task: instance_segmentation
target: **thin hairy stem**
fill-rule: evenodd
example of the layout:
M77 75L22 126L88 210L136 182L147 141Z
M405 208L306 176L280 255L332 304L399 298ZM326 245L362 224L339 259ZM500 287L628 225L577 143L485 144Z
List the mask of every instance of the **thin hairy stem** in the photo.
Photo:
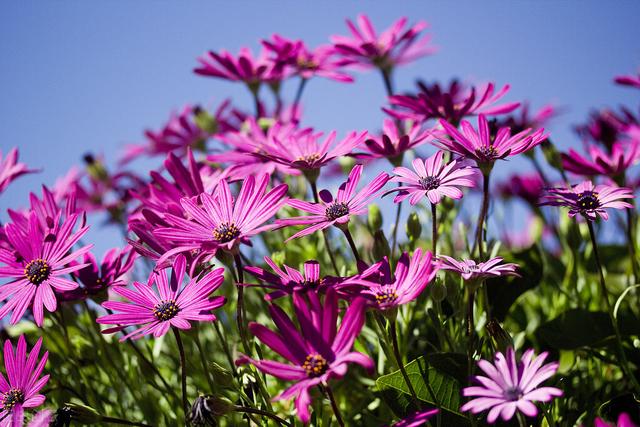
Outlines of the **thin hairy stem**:
M173 330L179 352L180 363L181 367L181 379L182 401L184 413L185 421L185 425L190 425L189 414L189 404L187 394L187 385L186 364L186 360L185 353L181 337L178 329L174 327Z

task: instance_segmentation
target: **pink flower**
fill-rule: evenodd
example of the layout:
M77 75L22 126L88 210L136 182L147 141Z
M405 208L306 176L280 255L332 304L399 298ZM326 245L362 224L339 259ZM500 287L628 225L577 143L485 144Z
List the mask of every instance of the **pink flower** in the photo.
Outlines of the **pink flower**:
M546 126L550 120L559 114L558 108L550 104L544 106L534 113L531 113L529 102L523 102L520 109L516 112L505 117L500 118L498 121L498 127L510 127L513 132L518 132L528 128L538 128Z
M167 214L165 219L169 226L158 228L153 234L174 243L174 248L162 256L159 262L175 254L196 250L200 252L214 254L218 248L233 252L240 243L248 243L250 237L274 228L276 224L264 224L287 202L286 193L288 188L286 184L278 185L265 194L269 179L268 174L256 179L251 175L244 181L237 198L233 199L227 180L222 180L215 190L213 194L201 193L199 197L181 199L181 206L184 211L181 215Z
M495 86L493 82L477 87L468 87L453 79L448 88L443 88L437 83L429 85L423 82L418 83L419 92L415 95L394 95L389 98L390 103L398 109L382 109L387 113L394 117L401 119L410 119L422 122L432 119L442 119L456 126L465 117L481 114L490 116L508 113L516 109L521 103L515 102L497 105L493 105L504 97L511 86L505 85L501 90L494 94Z
M224 50L219 53L210 51L197 58L200 65L194 69L194 72L199 75L224 79L232 81L237 81L246 83L253 90L257 90L258 86L263 82L279 81L282 77L274 71L274 63L267 58L267 52L263 49L256 58L249 48L242 48L236 57Z
M73 229L79 216L75 214L66 219L60 226L55 226L46 233L39 226L36 214L32 212L28 218L28 228L24 229L14 223L5 224L6 235L15 252L0 248L0 263L5 264L0 269L0 277L14 279L0 286L0 300L7 301L0 309L0 318L4 318L12 310L11 324L16 324L22 317L28 308L31 307L37 325L41 326L43 322L43 306L52 313L58 307L54 291L63 292L72 290L78 287L77 283L67 279L63 276L81 269L88 264L78 264L70 266L69 263L90 250L93 245L87 245L75 250L70 250L88 230L88 226L82 227L73 234Z
M430 44L431 36L420 37L421 33L429 25L425 22L421 21L405 30L408 19L404 17L395 22L390 28L378 35L366 15L359 15L357 19L357 25L350 20L346 21L352 36L332 35L331 40L337 53L343 57L342 64L347 65L355 65L364 69L376 67L382 69L390 69L398 65L406 64L424 56L434 53L436 49Z
M588 220L592 221L600 217L607 221L608 217L607 208L618 209L632 208L632 204L621 200L633 198L632 190L628 188L605 185L600 185L596 186L590 181L585 181L570 188L556 188L548 189L541 205L562 206L569 208L569 216L573 217L580 214Z
M381 173L356 194L356 189L361 177L363 165L355 165L346 181L340 185L335 200L327 189L320 192L320 203L314 203L298 200L291 200L287 203L294 208L313 214L311 215L279 219L275 222L280 226L308 225L308 227L296 233L286 241L310 234L329 227L333 225L340 226L348 223L351 216L364 214L371 200L376 197L382 188L390 178L386 173Z
M427 423L429 419L435 415L439 412L437 409L425 409L417 412L403 419L398 421L391 426L394 427L418 427L423 425Z
M629 86L640 89L640 71L635 75L623 75L615 77L615 82L620 85Z
M453 271L461 275L464 280L469 282L473 282L489 278L503 276L520 276L516 271L519 265L512 263L508 263L502 264L503 258L499 257L493 258L485 262L476 263L476 261L470 259L459 261L451 257L444 255L439 255L440 269Z
M49 379L49 375L41 376L48 358L48 351L44 353L42 359L38 360L43 338L38 340L27 356L27 345L25 337L21 335L18 340L18 344L15 353L10 340L4 341L4 362L6 373L6 378L0 373L0 404L1 408L0 417L3 426L22 427L24 418L24 409L37 407L43 404L46 398L43 394L39 394L40 390L46 385Z
M490 132L488 123L484 115L479 115L477 132L467 120L461 120L461 132L445 120L438 121L450 138L439 139L437 145L461 156L473 159L479 164L492 164L497 160L522 153L536 146L547 138L543 128L534 132L530 129L526 129L512 136L510 129L505 127L499 128L494 138Z
M574 150L570 148L568 154L562 153L562 162L564 169L575 174L587 176L600 175L605 175L614 178L625 173L627 169L636 163L640 158L640 139L634 140L632 139L626 143L620 142L614 142L608 151L594 145L587 145L586 147L589 158L584 157Z
M186 267L186 259L182 256L177 256L172 269L172 275L169 280L166 270L151 273L148 284L133 282L134 290L121 286L113 288L113 292L129 301L105 301L102 306L117 313L103 316L95 320L101 324L119 325L103 331L103 333L111 333L119 331L128 326L141 326L133 331L124 335L119 341L123 341L129 338L138 339L151 333L155 337L159 337L167 333L171 327L185 330L191 327L190 321L207 322L216 320L216 316L211 311L224 305L226 298L221 296L209 297L224 281L224 268L218 268L197 278L187 278L187 283L183 285Z
M531 205L536 206L544 191L545 184L540 175L537 172L519 175L513 175L498 186L498 192L504 197L518 197L525 201Z
M352 352L351 349L364 324L366 302L362 299L356 299L350 304L341 320L339 329L336 325L338 318L338 298L330 288L325 295L324 302L320 301L318 294L311 292L304 293L308 300L298 293L294 293L293 298L294 311L300 326L299 330L281 308L272 304L269 308L269 312L279 331L275 332L257 323L249 323L249 332L290 363L285 363L269 360L255 360L243 355L236 364L250 363L263 372L283 380L296 382L281 393L273 400L286 400L294 398L298 417L306 424L310 418L309 407L311 403L310 389L323 384L327 384L330 380L342 378L347 372L349 363L357 363L372 372L374 366L373 361L367 356L358 352Z
M392 276L390 263L386 257L380 262L373 265L358 275L347 279L343 283L336 285L340 291L348 291L353 295L365 298L371 306L383 311L392 309L415 300L435 277L438 270L438 265L434 260L431 252L427 251L423 253L421 249L417 248L411 257L406 251L402 253L395 268L395 272Z
M600 418L596 418L594 425L596 427L638 427L627 413L620 413L617 420L616 424L609 423L604 420Z
M37 172L37 170L28 169L28 167L23 163L19 163L18 160L19 153L17 148L12 148L3 159L1 150L0 152L0 194L4 191L13 180L24 174Z
M560 389L552 387L537 387L556 373L559 363L543 364L548 354L545 352L535 358L533 349L527 350L518 363L513 348L509 348L506 357L500 352L496 353L495 360L493 364L485 360L479 360L478 365L487 376L475 376L475 380L479 385L463 389L463 396L473 396L474 398L461 407L460 411L470 411L475 414L489 410L487 421L493 424L500 415L504 421L510 420L517 410L530 418L537 415L538 411L533 402L547 402L563 394Z
M394 202L398 203L410 196L410 204L415 205L426 195L432 204L438 204L444 196L454 199L459 199L463 197L463 193L459 187L474 187L478 178L478 170L465 160L454 160L447 164L443 164L444 151L439 151L424 161L418 158L414 159L413 164L414 171L404 167L396 167L393 171L394 175L390 181L404 184L390 191L399 193L394 197Z
M405 133L398 132L398 128L392 119L385 119L381 136L372 136L364 142L369 153L356 154L355 157L364 158L387 158L392 164L397 165L400 163L404 152L412 149L429 141L432 137L428 131L421 130L420 124L416 123Z

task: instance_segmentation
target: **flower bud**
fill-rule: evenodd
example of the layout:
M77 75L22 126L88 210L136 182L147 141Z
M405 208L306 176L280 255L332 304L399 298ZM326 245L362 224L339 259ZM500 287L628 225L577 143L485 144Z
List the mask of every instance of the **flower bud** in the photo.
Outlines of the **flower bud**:
M414 242L419 239L422 231L422 229L418 215L413 211L409 216L406 225L406 232L408 237L411 242Z
M437 302L441 302L446 298L447 294L447 290L446 286L442 282L442 280L437 276L434 282L429 288L430 294L433 300Z
M234 379L231 373L226 369L220 365L215 362L211 362L211 373L216 384L217 384L223 387L230 387L233 383Z
M548 138L547 140L543 141L540 146L542 150L544 156L546 160L551 166L559 171L563 170L562 162L560 154Z
M513 342L512 338L501 326L497 320L492 319L486 324L486 328L494 343L496 347L500 352L505 353L508 348L513 347Z
M209 134L213 134L217 133L218 128L218 124L216 118L210 114L205 110L201 108L194 108L194 120L196 125L203 131Z
M379 260L390 254L390 247L388 242L382 230L378 230L374 232L373 256L375 260Z
M212 427L216 426L216 418L227 414L235 410L235 404L226 398L208 395L200 395L193 403L189 416L192 425L204 427Z
M368 212L368 225L370 230L374 231L379 230L382 226L383 222L383 218L379 206L376 204L370 204Z
M343 156L338 159L341 168L343 173L348 174L355 165L355 159L351 157Z
M94 409L88 406L74 403L67 403L57 411L52 426L61 426L68 425L72 420L79 424L96 424L102 422L102 416Z

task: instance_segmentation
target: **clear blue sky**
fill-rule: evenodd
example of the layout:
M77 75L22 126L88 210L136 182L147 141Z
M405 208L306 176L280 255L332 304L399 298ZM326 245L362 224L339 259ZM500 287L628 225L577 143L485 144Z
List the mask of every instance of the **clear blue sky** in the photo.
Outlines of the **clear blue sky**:
M248 97L238 85L196 76L191 72L197 56L207 50L225 48L235 51L243 45L258 47L257 40L274 32L307 41L311 46L327 41L330 34L346 33L344 19L365 11L380 29L401 16L427 20L441 52L402 69L395 75L398 90L412 88L415 77L448 81L450 77L511 84L510 100L530 99L535 107L550 101L568 108L551 129L553 140L565 147L579 144L569 127L583 120L590 108L626 104L637 108L640 92L613 86L612 76L635 71L640 64L640 1L560 1L386 2L210 1L4 1L0 5L0 88L0 146L5 153L12 146L20 147L21 159L31 166L45 168L42 173L21 178L0 197L1 219L7 207L25 206L28 192L39 188L40 182L51 184L88 151L103 152L111 162L125 143L140 141L144 127L159 127L171 111L188 102L212 105L231 95L240 105L251 106ZM357 85L344 85L322 80L313 81L307 89L305 123L326 130L378 129L382 118L383 89L378 74L357 74ZM500 167L504 173L522 164L515 161Z

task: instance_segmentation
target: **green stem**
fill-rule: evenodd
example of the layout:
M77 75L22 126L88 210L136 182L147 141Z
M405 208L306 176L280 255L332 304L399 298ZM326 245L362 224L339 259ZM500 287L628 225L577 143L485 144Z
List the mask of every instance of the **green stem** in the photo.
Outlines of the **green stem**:
M397 204L396 213L393 231L392 235L391 260L395 259L394 258L396 248L397 244L397 234L399 226L400 216L401 218L402 203L400 202L398 203ZM402 183L398 183L398 187L399 187L403 184Z
M101 421L108 423L114 424L125 425L143 427L152 427L148 425L140 422L135 422L123 419L115 418L114 417L102 416Z
M347 224L342 225L344 226L337 227L341 229L345 236L353 253L357 263L361 262L361 258L358 252L357 247L349 230Z
M624 349L621 335L616 318L613 313L613 308L609 300L609 294L606 285L600 257L596 238L592 222L587 218L587 222L597 268L599 273L599 278L601 297L605 302L606 308L610 318L615 334L618 351L619 363L626 377L631 381L633 386L637 392L640 392L640 385L635 376L629 367L628 361Z
M327 234L327 230L323 228L322 233L326 250L327 251L332 265L336 275L340 277L340 273L332 250L329 241ZM311 187L312 192L315 203L320 203L316 182L313 180L308 180Z
M490 171L486 171L488 172L483 173L483 196L481 208L476 229L476 240L474 244L474 249L471 253L475 252L475 248L477 246L480 260L481 262L484 258L484 226L489 206L489 202L490 192L489 185Z
M636 284L639 277L637 258L637 254L635 240L635 215L634 208L627 209L627 236L629 251L630 259L632 270L632 283Z
M389 330L393 351L394 356L396 363L407 386L417 410L421 409L421 405L416 392L409 378L405 368L402 359L399 349L395 319L389 321Z
M220 329L219 322L215 321L213 323L215 331L221 343L224 352L231 369L234 377L237 376L237 372L233 358L227 341L225 337Z
M301 76L300 81L300 82L297 89L293 105L297 108L299 104L305 87L308 80L309 79L302 78Z
M190 425L189 416L189 403L187 397L187 386L186 363L186 359L183 344L178 329L174 327L173 330L179 352L180 361L181 369L181 379L182 401L185 421L185 425Z
M523 415L518 410L516 413L518 421L520 427L528 427L528 424L525 419Z
M345 425L334 395L329 385L324 385L323 389L331 404L336 420L339 425L339 426L344 427Z
M433 257L435 257L437 252L437 242L438 238L437 221L437 205L432 203L431 202L432 224L432 253Z
M199 330L196 325L195 332L195 342L197 347L201 362L208 384L210 388L210 392L213 393L215 389L211 375L208 367L203 348L200 338Z
M272 412L266 411L260 409L242 406L237 405L234 409L236 412L240 412L259 415L270 418L282 425L289 427L292 425L289 422L281 418Z

